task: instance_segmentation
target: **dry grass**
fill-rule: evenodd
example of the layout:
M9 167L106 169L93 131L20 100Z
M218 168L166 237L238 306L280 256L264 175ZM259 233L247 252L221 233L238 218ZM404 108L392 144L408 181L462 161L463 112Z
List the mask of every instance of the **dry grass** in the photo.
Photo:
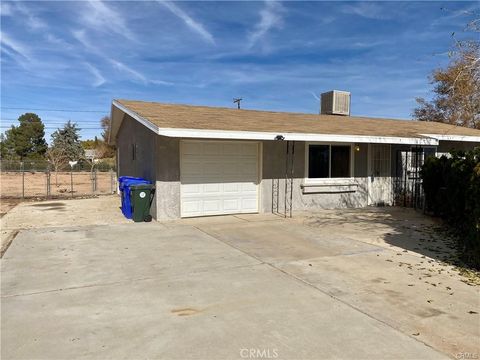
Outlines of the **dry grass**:
M46 197L47 191L47 175L43 172L25 172L23 178L21 172L0 172L0 198L21 198L24 193L24 198L42 198ZM113 185L112 182L112 176L110 172L97 172L97 187L95 192L92 187L92 176L90 172L73 172L73 196L84 196L100 194L108 194L116 190L116 175L113 173ZM52 172L50 175L50 197L67 197L72 196L71 177L70 172Z

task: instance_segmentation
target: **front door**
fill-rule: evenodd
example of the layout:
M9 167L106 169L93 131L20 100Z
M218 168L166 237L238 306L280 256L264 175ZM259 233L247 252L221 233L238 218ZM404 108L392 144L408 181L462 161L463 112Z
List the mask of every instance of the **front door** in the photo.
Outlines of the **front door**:
M393 197L393 186L391 172L391 145L387 144L369 144L369 148L368 189L368 205L381 206L392 205Z

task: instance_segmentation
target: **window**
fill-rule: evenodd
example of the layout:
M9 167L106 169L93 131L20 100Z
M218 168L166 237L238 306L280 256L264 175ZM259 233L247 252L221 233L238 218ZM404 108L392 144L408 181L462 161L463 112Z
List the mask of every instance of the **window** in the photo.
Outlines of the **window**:
M329 145L309 145L309 155L308 178L329 178Z
M350 146L331 146L331 176L329 177L335 178L350 177L350 152L351 154Z
M348 145L308 145L308 178L346 178L351 176L351 147Z

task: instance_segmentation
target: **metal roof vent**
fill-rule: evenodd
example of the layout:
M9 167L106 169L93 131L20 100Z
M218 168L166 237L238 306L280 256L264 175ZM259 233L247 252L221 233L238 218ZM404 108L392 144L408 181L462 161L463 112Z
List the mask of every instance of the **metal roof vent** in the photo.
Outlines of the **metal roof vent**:
M321 94L321 102L320 113L323 114L335 115L339 115L350 116L350 100L351 96L350 92L336 90L332 90Z

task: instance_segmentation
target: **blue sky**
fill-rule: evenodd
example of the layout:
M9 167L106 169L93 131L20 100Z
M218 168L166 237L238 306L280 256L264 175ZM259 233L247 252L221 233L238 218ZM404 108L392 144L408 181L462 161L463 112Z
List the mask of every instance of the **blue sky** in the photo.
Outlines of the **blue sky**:
M233 97L243 97L242 108L319 113L318 93L334 89L352 91L352 115L364 115L376 117L409 118L418 96L431 97L427 76L433 69L448 62L447 53L452 44L452 31L460 37L467 36L461 32L470 18L466 12L479 9L478 2L178 2L142 1L54 1L16 2L1 1L1 110L2 131L28 110L38 113L47 126L47 140L56 127L70 119L82 126L82 137L86 139L100 133L97 120L109 113L111 100L117 98L231 107Z

